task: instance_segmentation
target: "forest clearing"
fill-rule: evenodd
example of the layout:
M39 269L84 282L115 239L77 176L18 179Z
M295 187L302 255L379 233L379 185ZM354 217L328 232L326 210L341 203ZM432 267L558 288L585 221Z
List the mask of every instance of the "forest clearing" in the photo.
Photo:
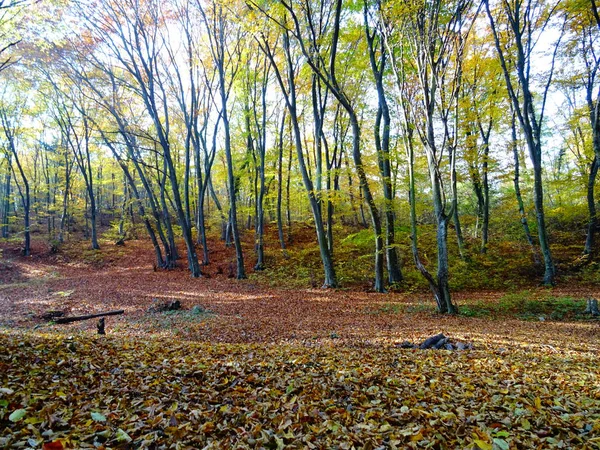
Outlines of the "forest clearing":
M600 15L597 0L0 0L0 449L366 449L600 449L600 226L597 182L600 165Z
M467 315L439 316L425 290L381 294L366 291L360 284L338 292L311 287L309 276L304 286L271 287L264 278L234 280L217 268L230 259L232 248L216 255L210 278L191 279L185 270L155 271L147 259L152 250L146 241L129 241L121 248L108 243L88 260L79 257L83 243L77 243L54 255L40 245L34 245L36 257L22 257L14 246L0 245L5 253L0 278L0 403L1 444L8 448L71 448L514 448L598 448L600 444L600 321L583 316L584 298L600 295L597 283L575 289L523 286L514 292L471 290L455 293L457 304ZM61 311L70 316L107 311L124 308L125 314L106 318L106 337L96 334L96 319L58 326L40 316L49 311ZM405 341L420 343L438 332L474 347L463 351L404 349ZM157 301L181 301L182 310L150 313ZM517 306L529 300L539 304L550 299L561 299L542 310L520 311ZM13 422L8 416L15 411L23 411L23 418ZM577 309L560 310L562 304L577 302ZM506 309L485 310L495 303Z

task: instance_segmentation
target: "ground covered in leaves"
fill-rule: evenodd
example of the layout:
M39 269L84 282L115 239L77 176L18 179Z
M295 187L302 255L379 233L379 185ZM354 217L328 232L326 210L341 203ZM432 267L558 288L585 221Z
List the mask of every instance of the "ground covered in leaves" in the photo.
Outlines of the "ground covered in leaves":
M600 322L578 315L586 296L600 297L600 288L565 286L549 291L532 286L513 292L477 291L454 294L464 314L452 318L436 315L428 292L375 294L356 289L331 292L318 289L286 289L254 279L238 281L227 278L227 267L219 267L219 254L207 271L212 277L193 281L185 271L155 272L149 262L147 243L128 241L125 248L108 247L87 254L81 247L51 255L38 247L31 258L23 258L6 245L0 268L0 448L331 448L467 448L478 449L539 448L600 448ZM45 311L58 310L70 315L102 312L122 308L126 314L106 318L107 336L95 335L95 320L57 326L40 318ZM419 342L440 331L456 341L473 343L474 349L465 351L401 349L402 341ZM180 300L183 310L160 313L148 312L156 302Z

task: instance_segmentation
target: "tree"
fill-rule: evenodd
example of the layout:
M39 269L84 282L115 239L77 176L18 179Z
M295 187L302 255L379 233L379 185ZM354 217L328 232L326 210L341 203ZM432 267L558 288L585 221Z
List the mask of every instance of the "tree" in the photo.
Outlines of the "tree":
M161 180L163 211L166 211L165 188L168 180L175 210L187 250L188 266L193 277L202 276L191 232L191 225L188 221L180 190L180 182L175 165L170 134L172 126L168 102L166 74L161 72L159 62L163 61L162 46L168 32L161 29L165 12L161 2L154 0L143 2L129 0L125 2L115 2L111 1L93 5L82 2L80 13L96 37L105 43L110 54L119 64L118 72L114 78L120 80L122 75L126 76L130 87L143 103L147 115L152 124L155 135L156 149L160 148L164 165L162 171L164 176ZM173 252L176 247L171 243ZM168 219L165 224L170 227Z
M234 22L227 18L227 8L213 0L206 9L200 2L196 3L202 15L209 40L209 46L214 65L217 69L219 90L221 102L221 114L224 132L224 146L227 168L228 189L230 204L230 219L236 255L237 278L242 279L246 278L243 253L237 219L236 190L231 144L231 133L228 106L229 93L236 74L239 68L241 52L240 46L243 41L240 28L235 26Z
M568 18L567 27L567 38L565 44L565 64L572 69L565 74L567 85L577 88L583 87L587 109L588 123L592 136L592 147L594 158L589 164L589 172L587 186L587 201L589 216L588 228L583 253L585 257L591 256L595 250L595 235L599 226L594 189L600 161L600 54L598 50L600 41L600 18L596 0L589 0L591 8L588 8L587 2L565 2L563 7ZM573 60L581 62L581 69L573 73Z
M400 90L404 91L403 83L406 78L407 66L411 67L418 87L413 97L415 103L410 109L404 108L405 132L409 130L409 163L412 167L412 133L416 131L425 150L427 159L437 236L437 273L435 281L421 265L420 271L428 280L440 313L457 313L457 308L451 299L448 278L449 274L447 236L449 221L454 215L455 225L460 226L455 212L458 204L456 185L456 154L458 142L459 98L462 80L462 65L465 42L476 14L472 10L473 2L460 0L449 4L439 2L404 5L384 11L387 30L388 50L395 66L396 80ZM393 32L402 33L407 41L391 42ZM420 265L415 247L412 253L419 268ZM446 195L445 184L449 184L450 202ZM413 229L413 239L416 246L416 235ZM414 191L411 195L414 202Z
M5 140L5 151L11 155L6 157L11 165L10 170L15 174L14 178L23 207L24 213L24 241L23 252L24 256L29 256L31 252L30 221L31 202L29 178L25 171L24 162L18 148L18 141L23 131L21 122L23 113L24 103L18 99L11 99L15 102L10 107L4 103L0 107L0 122ZM19 174L19 178L15 175Z
M386 222L385 238L388 279L390 284L402 282L402 275L395 242L394 209L394 199L392 187L392 177L390 159L390 141L391 119L389 107L384 86L384 77L386 70L387 56L381 31L381 22L377 21L372 30L370 23L373 19L366 0L364 6L364 23L370 64L376 86L378 103L374 132L375 143L381 177L383 181L384 207ZM383 122L383 130L380 128Z
M29 0L0 0L0 26L4 29L0 33L0 73L16 62L16 58L12 55L9 54L12 48L19 44L21 40L17 35L10 32L13 30L5 31L5 27L16 22L16 18L20 16L23 9L29 4Z
M492 12L489 0L484 1L496 49L502 68L509 96L526 142L534 172L534 199L540 248L543 256L545 269L543 284L553 285L555 280L555 268L550 249L544 209L544 195L542 174L543 170L542 157L542 129L547 98L554 73L556 57L561 39L564 33L564 21L560 29L560 37L553 45L553 52L549 71L545 76L538 102L534 93L532 66L534 60L536 47L540 43L539 38L554 17L556 5L530 0L501 0L496 11ZM501 13L506 19L505 23L499 22L498 17ZM511 58L507 59L507 46L510 50Z
M328 245L324 227L321 204L315 194L314 184L309 174L304 155L298 111L296 82L297 74L297 59L293 57L288 26L282 23L282 38L283 64L275 60L280 55L276 54L277 49L273 44L270 36L266 31L261 33L255 38L262 51L267 55L271 64L280 89L284 97L287 109L289 113L289 118L293 131L294 146L302 179L308 198L314 220L319 250L324 272L323 288L332 288L337 287L337 279L334 267L332 254ZM272 17L273 21L279 25L279 18Z
M94 190L94 180L92 164L91 147L91 126L89 118L90 113L84 99L80 95L78 99L70 98L73 106L72 110L66 104L59 105L59 111L56 117L57 122L65 139L68 146L71 150L78 168L84 179L85 185L90 207L89 207L91 227L91 241L92 249L96 250L101 249L98 242L97 223L97 219L96 194ZM74 113L77 113L79 117L76 118Z
M469 176L477 201L477 220L476 237L481 232L480 253L486 253L488 248L490 212L490 174L494 160L490 154L492 131L499 132L500 119L509 106L506 101L506 90L502 86L504 82L502 70L496 57L492 54L493 46L485 36L478 36L473 32L467 41L466 56L463 68L463 88L459 99L460 107L464 112L461 117L459 127L464 131L463 152L462 157L467 166Z
M370 187L363 162L361 146L361 127L356 102L352 100L348 93L347 87L338 79L336 69L341 26L342 0L335 0L330 3L323 1L319 7L320 13L331 14L332 18L330 30L328 49L322 49L325 54L319 53L320 47L317 43L322 39L314 32L313 17L309 3L297 5L292 1L288 3L284 0L279 1L291 18L292 31L308 64L314 73L326 85L348 115L352 132L352 153L354 165L365 201L368 206L375 235L375 274L374 291L379 292L385 292L383 276L384 272L383 258L384 254L381 220L380 214Z

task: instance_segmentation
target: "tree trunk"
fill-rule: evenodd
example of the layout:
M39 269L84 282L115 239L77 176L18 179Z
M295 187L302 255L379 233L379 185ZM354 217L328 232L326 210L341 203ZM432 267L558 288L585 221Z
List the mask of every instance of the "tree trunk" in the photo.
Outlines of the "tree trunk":
M97 228L97 216L95 196L92 188L88 189L88 194L90 202L90 211L91 233L91 239L92 249L101 249L98 243Z
M451 300L448 278L449 269L448 262L447 232L449 219L444 210L442 199L441 184L434 159L435 150L428 149L427 153L432 191L432 196L436 221L437 264L437 272L436 279L438 298L436 299L438 304L438 312L445 313L456 314L458 310ZM433 129L430 122L429 130L431 135Z
M231 147L230 128L227 110L227 96L225 90L224 70L222 66L219 69L221 79L220 86L221 96L223 104L223 122L225 134L225 151L227 166L227 170L228 184L230 196L230 221L232 232L233 242L235 247L237 271L237 279L246 279L244 264L243 254L237 220L236 194L235 179L233 171L233 163L231 151Z
M485 254L487 250L489 238L489 227L490 207L489 184L489 139L484 141L484 159L482 167L483 171L483 194L482 227L481 244L480 253Z
M281 121L281 125L279 131L277 170L277 179L278 183L276 212L278 229L278 234L280 245L285 257L287 257L287 253L284 235L282 213L283 169L282 170L283 160L283 142L286 114L287 109L284 109Z
M5 187L4 192L2 222L2 238L7 239L9 236L9 220L11 197L11 174L12 155L10 152L7 157L7 171L5 175Z
M313 215L318 244L324 272L324 279L323 288L337 287L337 280L333 263L333 259L329 251L327 240L323 223L321 207L315 194L315 190L306 165L302 144L302 136L299 124L296 106L296 94L294 64L292 60L288 32L283 32L283 43L286 65L286 75L288 86L287 90L280 71L268 46L262 48L267 54L274 70L281 89L284 94L287 108L290 114L290 120L293 130L294 140L299 167L303 182L308 198Z
M554 285L555 268L551 254L545 221L544 205L543 196L542 173L541 160L539 164L534 165L534 202L536 211L536 215L540 248L544 261L545 272L544 273L543 284L549 286Z
M587 199L589 215L588 231L583 254L586 255L592 255L594 250L594 240L596 231L598 227L598 220L594 192L595 182L599 168L600 162L596 156L590 165L590 169L587 186Z
M369 208L375 237L375 279L374 290L377 292L385 292L384 281L383 283L384 273L384 265L383 263L384 253L380 215L371 192L362 162L362 157L360 147L360 128L356 114L351 108L347 108L350 119L353 135L353 157L356 169L360 182L362 191L366 202Z
M511 122L513 155L515 167L513 182L519 211L520 219L525 235L527 241L531 248L534 261L536 266L540 264L540 262L530 230L520 188L520 165L518 147L517 138L515 113L513 111Z
M366 37L367 37L371 69L376 83L378 102L378 107L374 129L375 144L377 153L380 173L383 182L384 210L386 220L385 243L385 249L388 273L388 282L393 285L403 280L397 251L395 243L394 214L394 200L392 186L392 178L390 160L390 127L391 119L383 82L383 78L386 62L386 54L382 37L380 41L381 47L379 65L376 60L376 50L375 45L376 31L371 34L368 21L367 7L365 2L364 16ZM383 120L383 130L380 129Z

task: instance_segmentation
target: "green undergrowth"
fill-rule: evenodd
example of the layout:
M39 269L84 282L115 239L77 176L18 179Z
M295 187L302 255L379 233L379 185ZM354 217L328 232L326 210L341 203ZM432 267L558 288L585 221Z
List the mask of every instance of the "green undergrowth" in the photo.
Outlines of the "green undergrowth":
M546 321L595 320L590 316L584 313L586 306L586 299L567 297L558 297L526 290L506 294L497 300L492 299L480 300L459 305L459 314L468 317L495 318L503 319L512 318L523 320ZM436 310L433 302L422 303L386 302L374 307L372 306L365 309L365 313L373 315L423 313L429 313L434 314Z
M464 258L460 257L454 237L451 233L448 241L449 255L450 286L452 290L504 290L515 287L524 288L531 285L531 280L542 279L542 268L534 266L530 248L523 241L503 240L491 243L486 254L480 254L478 240L466 236L466 253ZM267 270L250 276L254 279L271 286L294 289L320 286L323 279L323 270L314 230L310 223L295 229L295 238L288 245L284 255L276 239L267 240ZM362 287L368 291L374 285L374 235L372 230L339 225L334 228L334 248L333 257L337 278L341 287ZM427 281L415 267L410 246L411 241L409 226L397 226L396 231L396 248L402 264L403 282L391 289L404 292L428 291ZM427 269L435 276L437 266L437 257L435 229L432 225L421 225L419 231L419 257ZM575 273L575 279L584 278L583 282L593 282L595 273L582 270L580 276Z
M497 301L481 300L471 304L460 306L460 314L470 317L515 317L522 320L551 320L555 321L570 320L585 320L591 317L584 314L586 306L586 300L571 297L537 296L528 290L519 292L506 294Z
M169 331L175 334L187 334L194 325L211 319L215 316L214 312L199 306L195 306L188 310L178 310L153 313L148 313L141 319L133 321L134 326L142 326L151 332L156 332ZM119 325L114 329L119 332Z

